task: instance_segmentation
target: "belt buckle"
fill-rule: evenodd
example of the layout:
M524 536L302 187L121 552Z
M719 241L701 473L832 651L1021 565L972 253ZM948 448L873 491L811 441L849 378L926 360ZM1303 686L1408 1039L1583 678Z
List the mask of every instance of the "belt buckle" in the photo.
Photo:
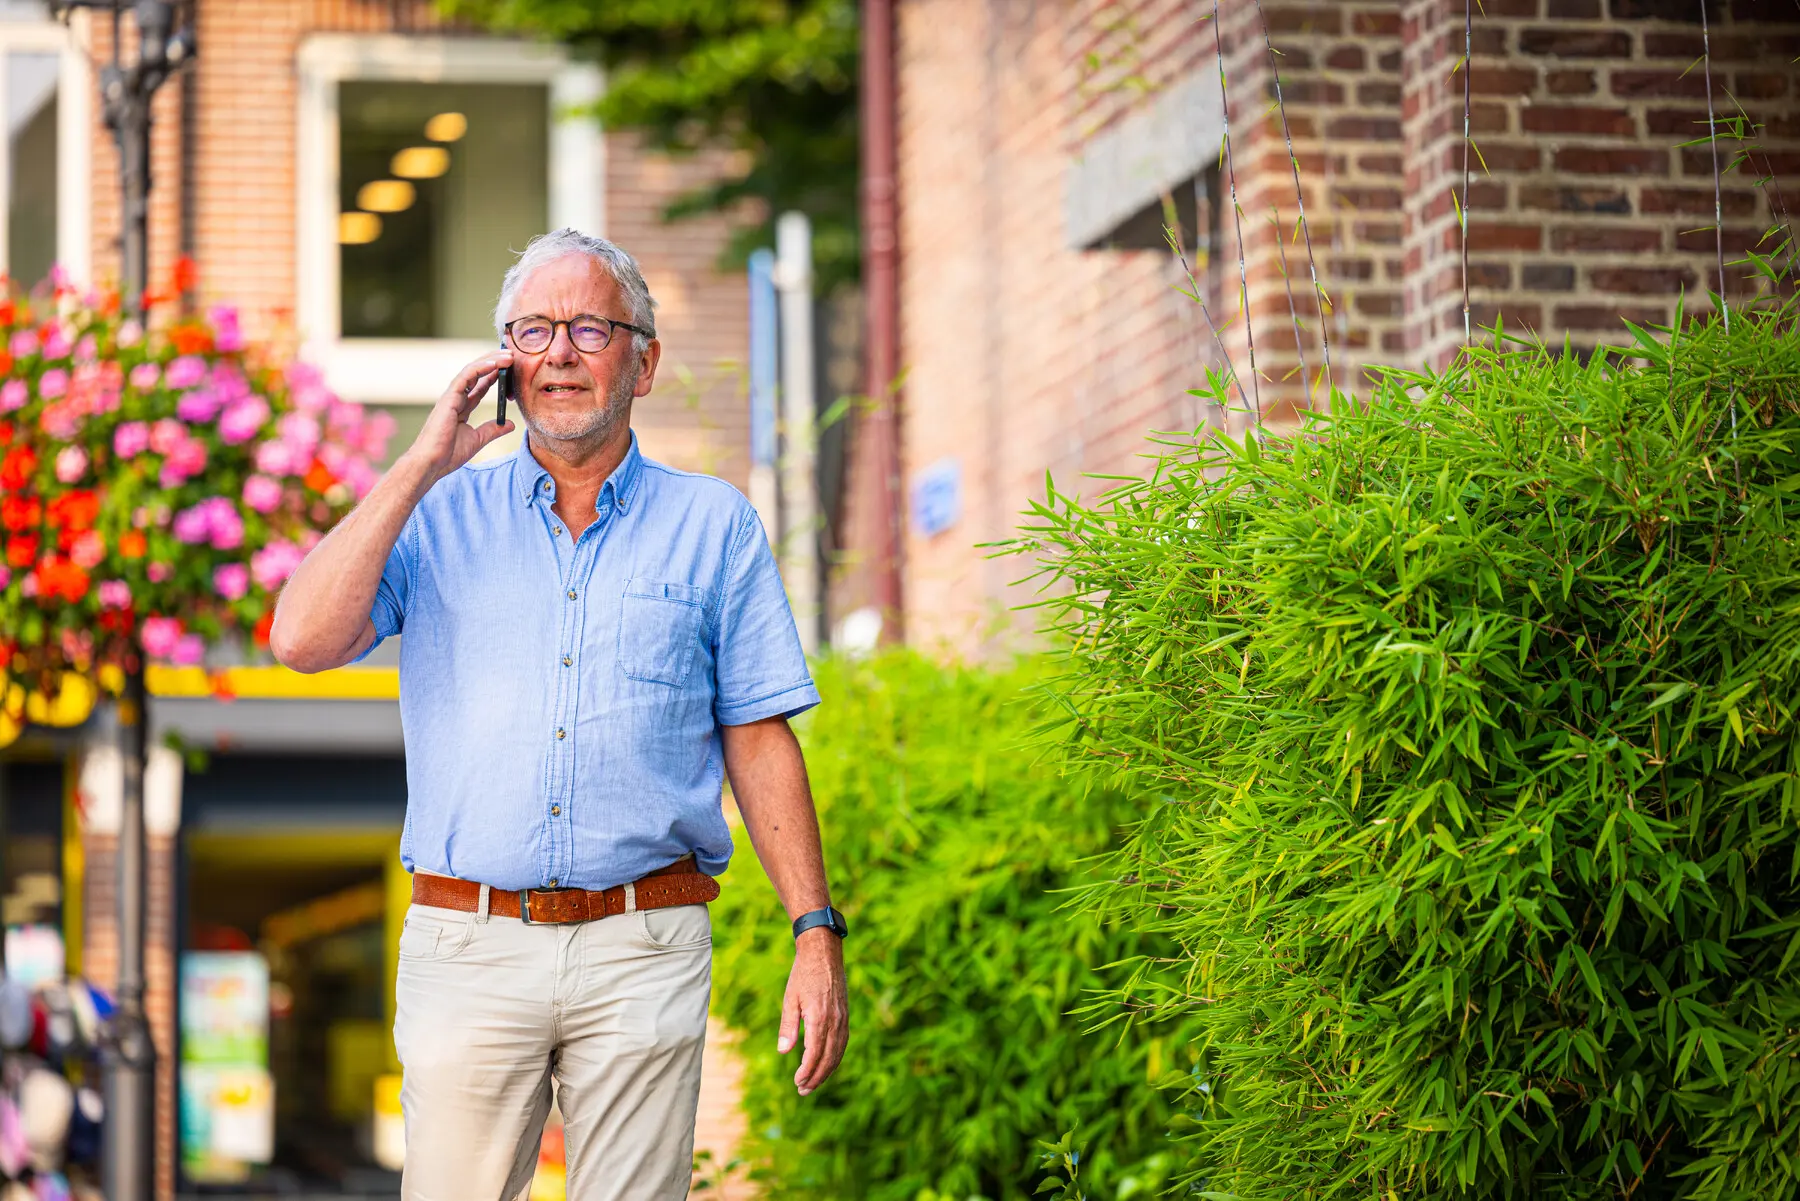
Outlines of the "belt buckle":
M581 919L574 919L563 921L542 921L534 920L531 913L531 905L534 898L540 894L549 895L581 891L570 886L569 888L542 889L529 889L520 891L520 918L526 926L537 925L577 924Z

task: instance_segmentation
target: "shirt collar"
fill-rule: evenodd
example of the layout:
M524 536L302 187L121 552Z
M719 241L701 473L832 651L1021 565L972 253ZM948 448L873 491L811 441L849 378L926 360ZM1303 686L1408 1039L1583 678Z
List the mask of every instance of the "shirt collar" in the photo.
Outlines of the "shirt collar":
M632 430L627 454L603 484L596 502L597 510L605 503L610 492L613 503L621 513L627 513L635 498L642 475L642 458L636 433ZM551 476L531 452L527 433L514 457L513 476L517 493L528 507L541 494L553 494L554 484Z

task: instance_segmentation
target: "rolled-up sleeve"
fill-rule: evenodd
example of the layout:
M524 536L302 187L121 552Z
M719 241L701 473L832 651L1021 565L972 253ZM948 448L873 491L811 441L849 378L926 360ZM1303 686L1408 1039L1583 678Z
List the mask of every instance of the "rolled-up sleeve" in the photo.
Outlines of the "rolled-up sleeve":
M370 613L377 637L357 658L356 662L367 656L387 638L401 634L403 630L413 574L412 551L416 544L418 516L416 512L408 520L387 558Z
M754 510L745 504L737 519L726 560L713 648L716 667L715 720L721 725L742 725L776 716L792 717L820 703L802 650L795 621L774 558Z

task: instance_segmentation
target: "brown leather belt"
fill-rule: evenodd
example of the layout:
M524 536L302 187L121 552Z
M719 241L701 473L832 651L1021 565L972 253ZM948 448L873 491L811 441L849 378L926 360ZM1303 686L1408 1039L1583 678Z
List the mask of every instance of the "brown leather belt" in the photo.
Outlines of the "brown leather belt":
M568 888L517 891L489 889L489 914L522 919L528 924L566 924L584 922L641 910L711 902L719 896L720 888L716 880L700 871L691 855L629 884L596 891ZM467 912L478 912L482 886L476 882L438 875L414 874L412 888L412 903Z

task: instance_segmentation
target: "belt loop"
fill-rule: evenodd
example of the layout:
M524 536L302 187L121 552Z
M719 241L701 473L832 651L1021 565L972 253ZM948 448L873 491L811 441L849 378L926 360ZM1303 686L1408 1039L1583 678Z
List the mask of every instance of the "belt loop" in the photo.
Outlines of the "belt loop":
M628 882L623 884L625 903L624 914L631 914L637 911L637 906L635 882Z
M480 887L477 916L476 921L480 924L487 924L490 914L490 903L491 889L488 884L482 883Z

